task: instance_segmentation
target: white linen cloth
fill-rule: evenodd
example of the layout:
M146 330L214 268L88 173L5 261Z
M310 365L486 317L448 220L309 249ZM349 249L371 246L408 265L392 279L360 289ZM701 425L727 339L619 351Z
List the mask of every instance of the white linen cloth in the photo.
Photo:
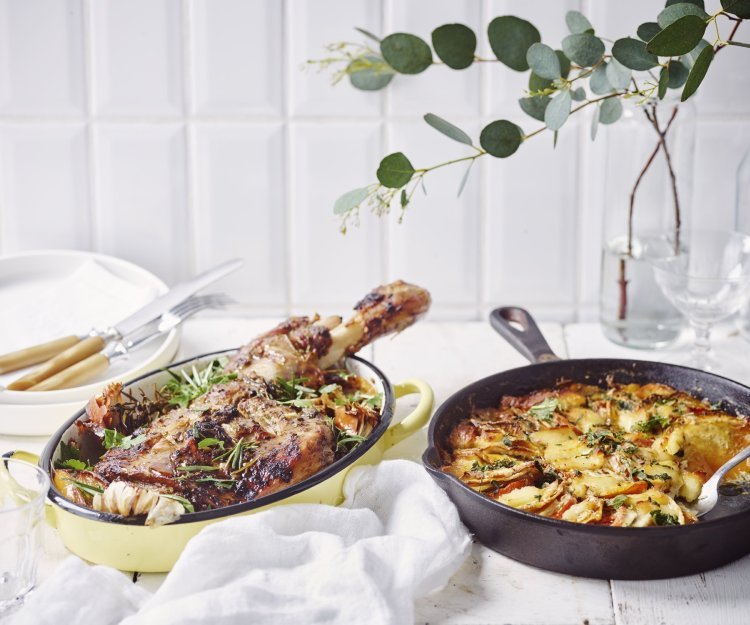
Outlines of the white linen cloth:
M61 621L72 623L139 625L150 623L164 625L265 623L297 625L311 623L380 625L414 623L414 599L443 587L468 554L471 540L452 503L418 464L401 459L352 470L345 481L345 502L339 507L314 504L297 504L281 506L249 516L232 518L205 528L187 547L161 587L152 594L132 583L130 578L105 566L88 566L76 557L69 557L12 618L9 625L58 625Z

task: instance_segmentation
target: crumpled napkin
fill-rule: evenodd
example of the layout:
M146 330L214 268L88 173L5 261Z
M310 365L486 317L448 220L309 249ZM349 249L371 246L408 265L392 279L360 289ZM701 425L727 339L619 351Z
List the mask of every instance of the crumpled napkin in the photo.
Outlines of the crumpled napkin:
M314 504L296 504L277 507L254 515L229 519L205 528L187 547L161 587L152 594L132 583L129 577L103 566L89 566L70 556L13 617L9 625L59 625L61 618L67 623L139 625L149 623L165 625L265 623L297 625L301 623L353 624L391 624L414 623L414 600L444 586L468 554L471 540L452 503L417 463L394 459L375 466L352 469L345 483L345 502L339 507Z
M38 284L11 283L0 288L0 352L5 353L71 334L83 334L95 327L101 330L118 322L151 301L157 294L156 289L148 286L135 284L118 277L93 259L83 261L73 272L46 288L40 288Z

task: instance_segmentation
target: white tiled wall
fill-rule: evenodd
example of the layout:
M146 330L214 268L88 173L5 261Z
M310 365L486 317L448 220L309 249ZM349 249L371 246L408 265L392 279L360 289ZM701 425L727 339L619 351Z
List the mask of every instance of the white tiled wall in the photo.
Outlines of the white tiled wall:
M325 43L359 38L354 25L379 33L407 31L426 37L440 23L463 22L477 30L484 55L489 53L484 29L493 16L511 13L533 20L547 42L558 42L565 34L564 11L582 8L604 36L618 38L659 12L659 0L289 0L0 0L0 254L40 248L92 249L134 260L172 282L234 255L246 258L246 268L222 284L255 315L347 308L371 286L400 276L423 284L433 292L435 318L476 318L498 303L529 305L541 318L590 318L595 311L606 154L618 148L617 135L603 128L596 143L589 142L587 118L566 127L554 152L548 136L533 140L508 161L480 160L461 198L455 193L464 169L447 170L426 180L428 195L417 194L403 224L364 215L362 227L341 236L330 206L343 191L372 181L378 161L387 151L404 150L417 165L463 155L463 150L422 123L420 115L429 111L453 120L476 136L484 123L503 115L530 129L534 124L516 108L526 77L494 64L480 64L458 73L438 66L416 77L398 77L385 93L362 93L343 83L333 89L327 76L302 67L307 59L323 57ZM732 226L735 167L750 143L750 81L746 80L750 52L736 48L721 53L699 97L695 162L697 223ZM737 37L750 41L750 27L744 25Z

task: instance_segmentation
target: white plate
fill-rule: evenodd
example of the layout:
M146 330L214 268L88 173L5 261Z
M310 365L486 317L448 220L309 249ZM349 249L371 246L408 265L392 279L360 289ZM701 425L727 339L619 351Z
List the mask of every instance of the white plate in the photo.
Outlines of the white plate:
M126 381L151 370L167 365L176 353L179 342L179 330L174 330L163 337L114 362L106 371L82 386L54 391L38 392L0 390L0 434L23 435L46 435L55 431L62 421L111 381ZM117 258L88 252L68 251L45 251L0 257L0 307L25 301L33 301L34 296L50 288L92 259L108 272L129 285L141 290L150 289L156 294L165 293L168 287L158 278L141 267ZM0 328L0 354L19 348L12 335L13 328ZM4 386L25 373L21 370L0 376L0 385ZM87 332L92 324L87 327L67 327L63 334L79 334ZM85 303L81 302L81 312L85 318ZM39 342L56 337L41 337Z

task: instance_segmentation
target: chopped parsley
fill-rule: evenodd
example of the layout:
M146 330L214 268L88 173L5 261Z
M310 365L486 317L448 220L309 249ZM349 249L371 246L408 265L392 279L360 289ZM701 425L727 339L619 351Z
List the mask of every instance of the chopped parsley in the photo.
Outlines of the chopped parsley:
M660 526L679 525L679 519L674 515L669 514L657 509L658 510L652 510L650 514L655 524Z
M640 432L647 433L653 433L669 426L670 420L668 417L655 413L650 415L646 421L642 421L635 424L635 429Z
M556 398L548 397L541 402L531 407L528 411L529 415L545 422L551 422L553 413L559 408L559 402Z
M93 468L80 458L80 451L75 443L70 443L60 442L60 458L54 462L55 469L69 469L81 471L86 470L90 470Z
M598 431L588 431L583 437L584 441L588 447L598 447L605 453L612 453L618 448L622 441L622 436L618 433L614 433L604 430Z
M217 447L222 450L224 450L224 441L219 440L219 439L207 437L199 441L198 446L199 449L204 449L212 447Z
M125 436L116 430L106 429L104 431L103 446L108 450L117 447L127 450L145 441L147 437L143 434L136 436Z
M478 471L482 472L500 469L501 468L509 468L515 466L516 463L517 462L511 459L502 458L488 464L482 464L478 461L475 460L471 466L471 471Z
M618 509L628 501L628 497L624 494L620 494L611 499L607 499L607 504L614 509Z

